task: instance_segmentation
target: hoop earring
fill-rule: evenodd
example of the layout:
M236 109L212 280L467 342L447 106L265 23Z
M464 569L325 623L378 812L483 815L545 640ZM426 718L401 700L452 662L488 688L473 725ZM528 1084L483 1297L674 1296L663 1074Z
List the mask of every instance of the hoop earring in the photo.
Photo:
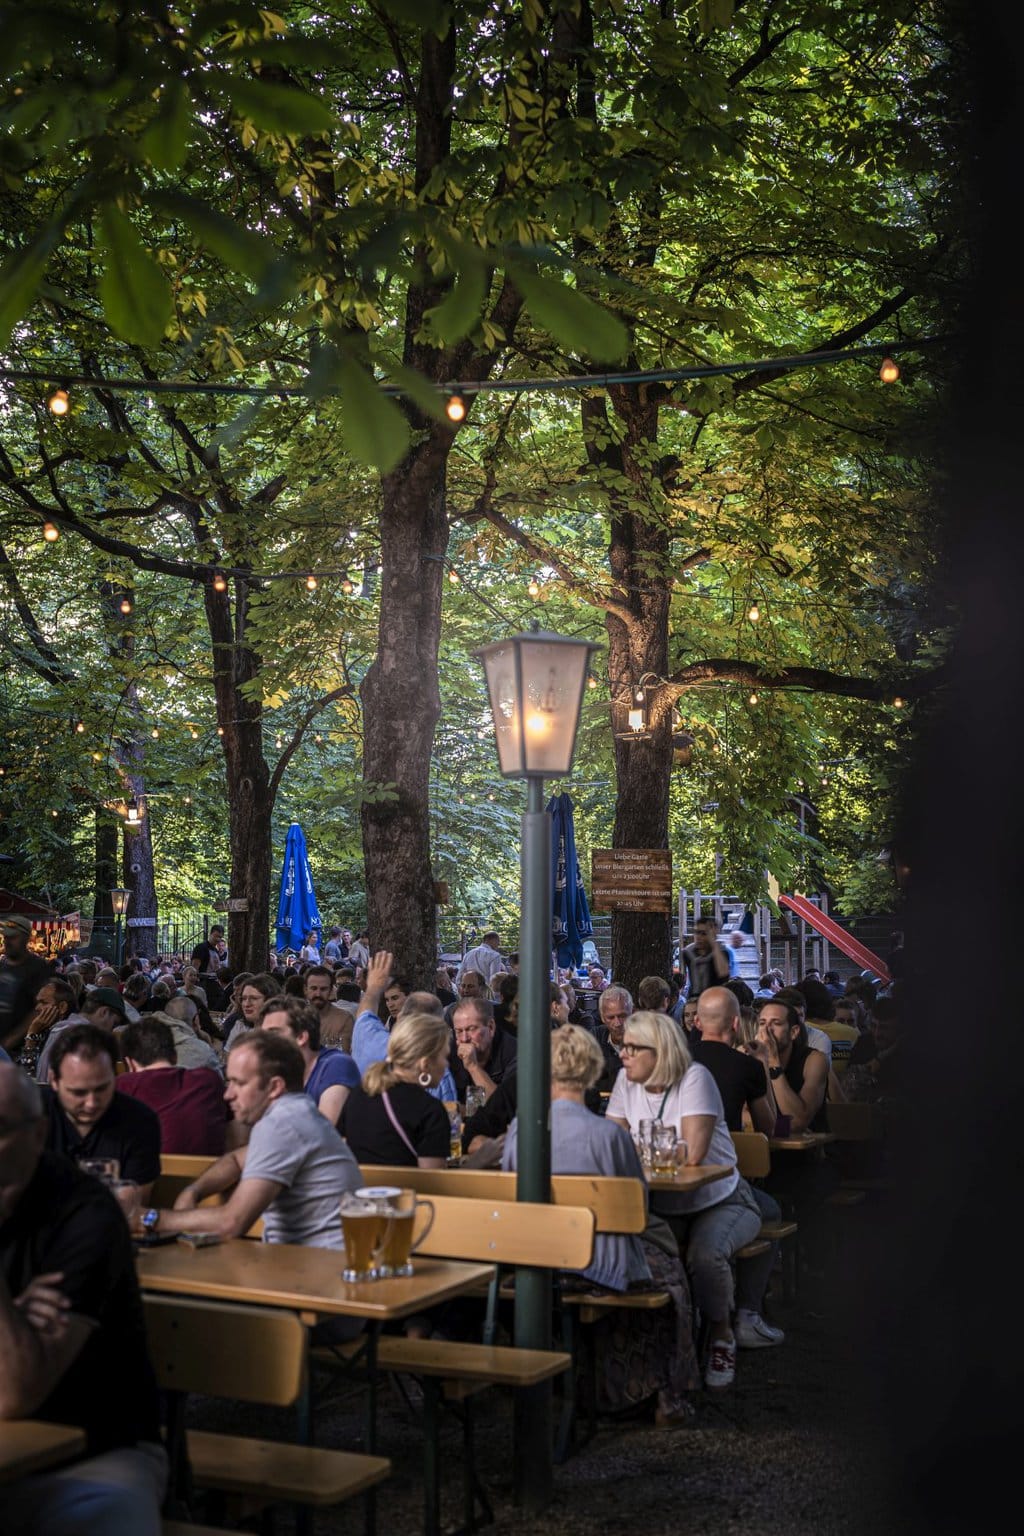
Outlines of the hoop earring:
M430 1074L423 1070L418 1077L418 1082L421 1087L428 1088L432 1085L432 1079Z

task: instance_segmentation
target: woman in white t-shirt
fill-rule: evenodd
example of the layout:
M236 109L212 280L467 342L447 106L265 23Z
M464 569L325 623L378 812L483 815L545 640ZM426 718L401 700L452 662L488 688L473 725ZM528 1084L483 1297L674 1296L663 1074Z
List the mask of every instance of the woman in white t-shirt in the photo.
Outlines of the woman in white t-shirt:
M704 1383L710 1387L727 1387L735 1377L736 1344L732 1327L734 1291L731 1261L736 1252L759 1235L762 1215L747 1184L737 1173L735 1148L726 1123L719 1088L706 1068L692 1061L678 1024L667 1014L639 1010L627 1020L621 1052L622 1070L614 1083L606 1116L637 1135L641 1119L658 1120L674 1125L687 1146L686 1165L727 1165L730 1175L693 1191L653 1192L650 1206L669 1219L683 1252L695 1300L709 1327L709 1351Z
M305 964L320 964L320 954L316 931L311 931L308 935L305 943L300 950L299 960Z

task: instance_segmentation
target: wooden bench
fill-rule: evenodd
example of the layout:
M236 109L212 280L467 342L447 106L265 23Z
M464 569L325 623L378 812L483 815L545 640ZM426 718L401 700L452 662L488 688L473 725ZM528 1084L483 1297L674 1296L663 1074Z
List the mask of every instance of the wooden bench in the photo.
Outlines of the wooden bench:
M742 1177L749 1180L766 1177L771 1171L771 1155L767 1136L757 1132L732 1132L731 1136L737 1153L737 1168ZM796 1221L782 1219L773 1221L763 1221L758 1237L739 1250L735 1257L741 1260L762 1255L772 1243L781 1243L798 1235L798 1226ZM783 1251L783 1294L787 1302L794 1298L796 1290L796 1273L795 1252L787 1247Z
M293 1312L164 1296L143 1295L147 1340L159 1387L169 1395L167 1442L173 1491L189 1504L192 1485L240 1498L251 1509L282 1502L327 1508L368 1490L389 1474L391 1464L384 1458L184 1428L185 1399L192 1394L284 1407L296 1406L306 1389L307 1336L305 1327Z
M621 1293L590 1288L582 1278L574 1291L568 1276L555 1299L564 1341L573 1362L573 1377L563 1396L556 1459L565 1460L576 1438L575 1385L577 1378L587 1379L591 1435L596 1428L595 1385L592 1378L593 1358L583 1347L584 1337L581 1331L612 1312L660 1309L670 1304L669 1292L659 1289ZM593 1213L596 1233L641 1235L647 1226L646 1186L637 1178L625 1176L576 1175L552 1175L550 1208L585 1207ZM405 1185L428 1197L453 1195L475 1200L515 1199L516 1173L493 1170L430 1170L364 1165L362 1171L368 1182ZM511 1278L500 1289L506 1301L515 1298ZM585 1266L563 1265L561 1269L578 1269ZM489 1312L488 1341L492 1338Z
M462 1405L464 1498L466 1528L476 1525L476 1503L480 1505L484 1519L491 1519L490 1504L475 1472L472 1416L468 1399L485 1388L498 1385L522 1392L571 1369L571 1353L441 1340L419 1340L392 1334L378 1339L377 1368L416 1376L422 1382L424 1397L424 1529L427 1536L435 1536L440 1528L439 1418L442 1401ZM586 1268L593 1256L595 1217L588 1208L534 1204L486 1197L478 1183L476 1198L438 1193L432 1179L424 1191L416 1175L442 1174L442 1170L364 1168L368 1185L395 1183L422 1191L435 1208L431 1228L416 1251L427 1256L556 1270ZM329 1368L347 1369L358 1363L361 1345L356 1341L338 1348L313 1349L312 1360Z

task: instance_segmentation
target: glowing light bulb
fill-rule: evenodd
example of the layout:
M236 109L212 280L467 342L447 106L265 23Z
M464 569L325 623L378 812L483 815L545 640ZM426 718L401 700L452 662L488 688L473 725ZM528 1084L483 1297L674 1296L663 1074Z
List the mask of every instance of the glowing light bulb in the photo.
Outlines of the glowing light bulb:
M748 619L754 623L758 622L761 616L759 607L756 602L754 602L748 612Z
M897 709L902 709L905 704L905 700L899 696L893 698L893 707Z
M224 592L227 588L227 582L226 578L222 572L218 570L214 574L212 578L212 585L214 590L218 592Z
M341 582L341 590L346 595L351 595L354 590L354 586L350 579L346 578Z
M199 734L195 729L190 727L190 736L192 740L199 740Z
M48 542L55 542L60 536L59 530L55 524L47 520L43 525L43 537Z
M78 721L75 728L77 733L82 734L85 730L85 725L83 721Z
M51 811L51 813L52 817L56 818L58 815L58 811L55 809Z
M132 611L133 605L130 599L127 596L122 598L119 604L119 610L124 615L129 615Z
M217 730L218 736L223 737L224 733L224 728L218 725Z
M57 388L49 398L47 404L52 414L59 417L68 414L70 404L68 392L63 388Z
M92 754L92 759L96 762L102 762L102 753L98 751L94 751Z
M488 800L492 802L495 801L495 795L492 793L488 793Z
M316 575L309 574L306 579L306 586L308 590L313 591L317 590L318 582Z
M755 691L749 697L748 701L750 705L756 705L759 701L759 697Z
M318 746L323 744L323 738L322 734L316 734L315 738L315 742Z
M535 597L539 595L540 589L540 585L536 577L532 577L528 585L527 589L530 596Z
M898 365L891 356L886 355L883 359L879 372L879 376L882 382L887 384L896 382L900 376L900 370Z
M596 677L592 674L588 674L587 683L587 687L592 690L598 688L598 682Z
M456 570L450 570L448 576L449 582L453 585L459 584L461 578Z
M151 730L151 735L153 739L159 739L159 730L156 726Z
M466 404L464 399L459 393L454 393L448 399L446 406L446 413L450 421L457 423L463 421L466 415Z

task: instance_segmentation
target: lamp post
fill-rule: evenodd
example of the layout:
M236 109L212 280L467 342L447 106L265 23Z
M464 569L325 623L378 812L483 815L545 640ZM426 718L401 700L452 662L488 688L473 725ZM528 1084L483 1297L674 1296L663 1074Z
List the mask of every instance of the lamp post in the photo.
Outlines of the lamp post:
M531 630L488 645L473 653L482 660L494 723L500 773L503 777L527 779L527 808L522 818L520 960L517 1074L518 1161L517 1200L547 1203L550 1198L550 965L552 922L551 817L544 809L544 777L561 778L570 771L591 653L600 647L586 641L561 636L534 625ZM516 1482L523 1505L540 1510L551 1494L551 1386L549 1382L517 1396ZM552 1306L550 1271L520 1268L516 1275L515 1344L520 1347L550 1349Z
M116 919L115 946L115 966L120 967L122 960L121 944L122 936L122 920L127 912L131 897L131 891L124 888L112 888L110 893L112 909Z

